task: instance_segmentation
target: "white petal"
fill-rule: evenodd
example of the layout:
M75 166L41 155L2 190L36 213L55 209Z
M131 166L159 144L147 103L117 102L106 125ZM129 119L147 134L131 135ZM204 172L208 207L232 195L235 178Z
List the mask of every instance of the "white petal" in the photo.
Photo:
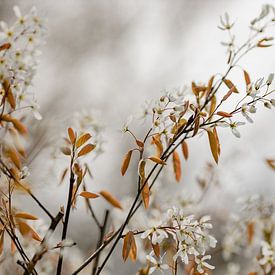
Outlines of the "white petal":
M149 269L149 274L151 274L156 270L156 266L154 266Z
M13 9L15 14L17 18L20 18L21 16L21 12L18 6L14 6Z
M235 128L232 128L232 132L237 138L241 138L239 137L241 136L239 131Z

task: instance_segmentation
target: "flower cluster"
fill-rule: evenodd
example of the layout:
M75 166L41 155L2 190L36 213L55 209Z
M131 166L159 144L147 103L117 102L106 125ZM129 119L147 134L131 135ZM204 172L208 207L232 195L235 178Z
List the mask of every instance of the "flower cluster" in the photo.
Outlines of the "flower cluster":
M13 26L8 26L5 22L1 21L0 26L2 30L0 34L0 86L2 101L5 96L5 86L9 86L12 94L10 96L14 96L14 102L11 107L11 110L15 109L24 109L29 108L32 110L33 114L36 119L41 119L41 116L38 111L39 107L35 99L34 93L30 89L33 83L33 78L36 72L37 62L37 58L40 54L39 48L42 44L45 31L42 20L37 14L36 8L32 8L30 12L26 15L22 15L20 9L15 5L14 10L17 19Z
M145 231L141 236L142 239L148 239L152 245L153 250L147 258L154 265L150 269L150 274L157 269L167 269L168 265L163 263L163 256L161 257L158 250L155 248L159 246L162 249L164 254L169 253L173 250L175 252L172 258L174 263L181 262L187 265L191 262L199 273L202 274L208 270L214 269L214 266L210 265L207 261L211 259L211 255L205 255L209 248L215 248L217 241L213 236L209 235L209 231L212 227L209 216L204 216L197 221L193 215L186 216L182 210L175 207L168 210L168 220L160 226L156 226ZM159 261L152 257L153 252Z

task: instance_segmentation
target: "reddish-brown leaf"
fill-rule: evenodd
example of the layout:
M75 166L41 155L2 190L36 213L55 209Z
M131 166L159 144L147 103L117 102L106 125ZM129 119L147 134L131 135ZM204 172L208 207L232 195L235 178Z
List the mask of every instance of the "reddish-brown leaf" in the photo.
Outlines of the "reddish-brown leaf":
M90 199L94 199L100 196L98 195L97 194L86 191L82 191L79 195L85 198Z
M267 164L274 170L275 170L275 159L266 159Z
M163 151L163 146L161 142L160 135L154 135L152 138L152 142L156 145L157 153L156 155L159 157L162 155Z
M234 90L234 87L230 89L229 90L222 99L222 101L224 101L228 99L230 97Z
M144 146L144 145L143 141L136 139L136 143L139 147L143 148Z
M188 146L186 142L184 140L181 144L183 155L186 161L188 159L189 153Z
M248 86L252 83L251 82L250 77L247 71L245 70L243 70L245 82L247 87Z
M176 180L179 182L181 178L181 163L180 158L177 152L175 150L173 153L173 167Z
M78 148L87 142L91 137L92 136L88 133L85 133L83 134L77 139L76 144L76 148Z
M118 199L115 198L110 192L103 190L99 192L102 197L112 205L117 208L123 209L122 208L122 207Z
M88 144L86 145L79 151L78 156L79 157L87 154L94 150L96 146L93 144Z
M254 228L254 224L255 223L251 222L247 224L247 239L249 244L250 244L252 243L255 232Z
M28 236L40 242L42 241L41 237L38 234L33 228L26 223L21 221L18 221L18 228L19 230L23 237L24 236Z
M9 43L5 43L0 46L0 51L6 50L10 48L11 46L11 44Z
M74 132L72 128L68 128L68 134L71 144L74 144L76 139L75 133Z
M150 198L150 191L148 182L146 182L145 186L143 182L142 185L142 186L144 185L143 189L142 190L142 197L145 209L146 208L150 207L149 206Z
M16 218L18 218L30 220L36 220L39 219L35 216L29 213L25 212L18 212L13 216Z
M209 79L208 83L206 95L207 96L210 94L213 86L214 76L213 76Z
M217 115L228 118L232 117L232 114L222 111L218 111L220 112L217 112Z
M137 249L133 232L131 231L129 231L125 236L124 238L122 252L122 256L124 261L126 261L129 255L132 260L136 260L137 253Z
M228 79L225 79L223 80L227 87L230 89L232 88L234 93L238 93L238 89L236 87L232 82L232 81Z
M209 128L208 132L207 130L208 136L210 147L212 154L213 157L216 163L218 163L219 154L218 151L218 143L214 133Z
M131 150L129 151L128 151L123 160L121 168L121 172L122 176L124 176L128 168L131 158L132 154L132 150Z
M164 165L167 163L165 161L157 157L153 156L149 157L150 160L158 164L160 164Z

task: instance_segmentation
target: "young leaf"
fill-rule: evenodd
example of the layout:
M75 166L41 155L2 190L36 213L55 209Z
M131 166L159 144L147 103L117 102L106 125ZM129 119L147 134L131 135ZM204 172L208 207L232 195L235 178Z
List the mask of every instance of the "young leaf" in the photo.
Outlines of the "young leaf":
M156 155L159 157L162 155L163 151L163 146L161 142L160 135L156 135L152 136L152 142L156 145L157 153Z
M275 159L266 159L267 164L274 170L275 170Z
M118 208L122 209L122 207L119 201L117 200L119 199L117 199L107 191L103 190L99 192L102 197L112 205L116 208Z
M209 79L208 83L206 95L208 96L211 92L213 84L214 78L214 76L213 76Z
M150 159L150 160L158 164L160 164L165 165L166 163L166 162L159 158L154 156L148 158Z
M0 51L6 50L10 48L11 46L11 44L9 43L5 43L0 46Z
M96 146L93 144L89 144L85 145L80 151L79 150L78 157L85 155L89 153L93 150L94 150Z
M125 156L123 160L121 168L121 172L122 176L124 176L128 168L131 158L132 154L132 150L130 150Z
M243 70L244 74L245 82L246 82L246 86L249 86L251 83L250 77L247 71L245 70Z
M216 138L214 134L211 130L208 130L207 133L208 133L208 137L211 151L214 159L217 164L218 162L219 155L218 152L218 144Z
M249 244L250 244L252 243L255 232L254 228L254 224L255 223L251 222L247 224L247 239Z
M71 144L74 144L76 139L75 133L74 132L72 128L68 128L68 134Z
M14 118L12 118L11 121L15 129L22 135L27 135L27 131L28 133L27 129L23 123L22 123L18 120Z
M77 139L76 146L76 148L79 148L81 146L91 138L91 135L88 133L86 133L82 135Z
M143 141L139 140L136 139L136 144L141 148L145 147L144 146L144 145Z
M188 159L189 153L188 146L186 142L184 140L181 144L183 155L186 161Z
M146 210L149 206L150 196L150 191L148 182L146 182L145 186L143 182L142 185L142 186L144 185L143 189L142 190L142 197L145 209L146 207Z
M94 199L100 196L97 195L97 194L86 191L82 191L79 195L85 198L90 199Z
M137 250L137 249L133 232L131 231L129 231L125 236L124 238L122 252L122 256L124 261L126 261L128 257L129 256L130 256L132 260L136 260Z
M181 178L181 163L180 158L177 152L175 150L173 153L173 167L176 180L179 182Z
M39 219L35 216L26 212L19 212L15 214L14 217L17 218L25 219L30 220L35 220Z
M214 113L216 106L216 96L213 96L210 103L209 115L212 116L213 112Z
M220 112L217 112L217 115L228 118L232 117L232 114L222 111L218 111Z
M18 224L18 228L19 230L23 237L24 236L29 236L35 240L39 241L40 243L42 240L40 236L39 236L35 230L26 223L21 221L19 221Z
M16 150L12 148L9 148L8 150L7 148L6 155L9 159L10 158L14 165L20 170L21 168L21 163L20 158Z
M234 90L234 87L230 89L229 90L222 99L222 101L224 101L228 99L230 97Z
M158 257L160 257L160 245L158 243L154 244L151 242L152 247L155 255Z
M215 126L213 129L213 132L215 136L218 146L218 155L220 156L221 147L220 144L218 134Z
M227 87L230 89L232 88L234 93L238 93L238 90L234 84L228 79L225 79L223 80Z

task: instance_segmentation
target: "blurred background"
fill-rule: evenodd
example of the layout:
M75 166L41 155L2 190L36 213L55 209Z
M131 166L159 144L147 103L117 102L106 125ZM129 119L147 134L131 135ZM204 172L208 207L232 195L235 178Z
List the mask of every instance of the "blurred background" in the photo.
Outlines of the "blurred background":
M170 89L188 84L193 80L205 82L215 73L226 71L226 49L219 43L227 39L226 35L217 28L219 16L227 12L236 23L235 32L240 42L247 38L249 21L258 15L261 7L267 1L257 0L251 1L247 0L235 1L217 0L129 1L83 1L61 0L57 1L27 0L22 1L0 0L0 18L7 22L12 22L13 15L12 6L17 4L25 14L33 5L37 7L39 14L46 19L48 33L35 80L35 88L44 120L33 127L34 131L44 134L41 147L65 135L67 126L66 122L74 112L84 109L93 110L99 114L100 123L105 126L104 137L104 154L100 155L92 165L94 180L90 183L91 189L97 190L107 188L119 197L129 194L131 190L130 180L135 176L135 171L122 178L120 174L120 166L123 155L132 144L129 136L123 135L120 129L130 114L137 112L145 101L157 98L163 89ZM262 107L258 109L254 124L249 124L241 128L241 139L237 139L226 129L220 131L222 143L222 151L219 168L220 187L210 198L209 208L224 208L242 194L254 193L275 194L274 174L266 165L264 159L275 157L274 128L274 111ZM52 211L57 211L60 205L65 203L67 185L57 186L61 172L56 170L55 162L46 162L51 157L48 149L39 153L31 164L33 187ZM81 208L72 215L70 237L77 242L83 257L91 251L96 239L93 222L87 216L85 208ZM184 182L188 185L200 173L206 162L212 160L206 138L201 137L190 143L190 159L184 168ZM274 72L274 47L266 49L257 49L241 61L241 65L249 72L252 79L256 79ZM234 78L234 73L233 78L237 86L243 87L243 80ZM136 132L142 135L147 126L142 124ZM119 272L115 269L112 274L133 274L128 270ZM24 199L26 208L33 208L32 203ZM97 210L101 211L100 201ZM84 239L83 234L90 237Z

